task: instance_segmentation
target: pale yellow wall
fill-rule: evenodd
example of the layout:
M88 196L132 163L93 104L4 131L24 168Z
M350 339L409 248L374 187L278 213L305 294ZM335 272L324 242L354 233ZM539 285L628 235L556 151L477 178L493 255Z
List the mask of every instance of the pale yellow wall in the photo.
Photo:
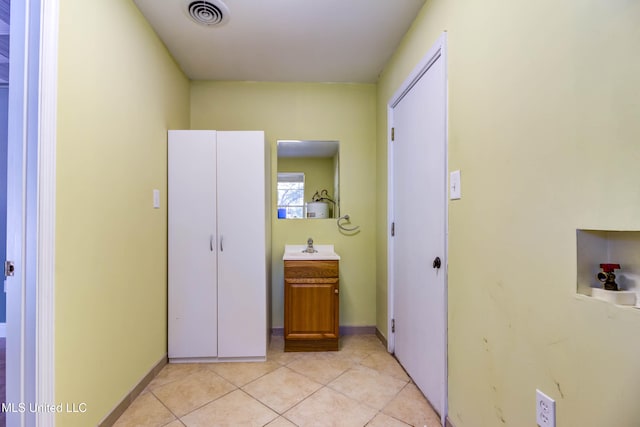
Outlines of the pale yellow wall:
M130 0L61 0L60 16L57 158L55 372L56 402L86 403L86 414L59 414L56 425L82 427L97 424L166 353L166 129L189 126L189 84ZM152 210L152 191L161 189L162 209Z
M275 209L276 174L272 174L273 248L272 327L283 327L283 268L282 257L285 244L304 244L310 236L318 244L333 244L342 258L340 266L340 325L359 326L374 325L376 320L375 283L375 213L373 207L376 199L374 174L362 171L373 171L375 166L375 109L376 85L363 84L254 83L250 82L193 82L191 97L191 124L193 129L240 130L264 130L271 146L272 170L276 171L276 143L277 139L340 140L341 186L341 212L350 214L353 223L361 226L361 232L352 236L343 235L338 231L335 220L277 220Z
M640 3L628 1L550 1L526 2L429 0L384 72L378 85L377 122L378 215L377 226L377 325L386 332L386 104L393 93L444 30L448 31L449 119L449 170L462 170L462 200L449 202L449 413L455 427L535 426L535 388L539 388L557 400L557 426L639 426L640 408L637 404L640 351L640 310L617 307L576 294L576 228L640 230L640 101L640 54Z

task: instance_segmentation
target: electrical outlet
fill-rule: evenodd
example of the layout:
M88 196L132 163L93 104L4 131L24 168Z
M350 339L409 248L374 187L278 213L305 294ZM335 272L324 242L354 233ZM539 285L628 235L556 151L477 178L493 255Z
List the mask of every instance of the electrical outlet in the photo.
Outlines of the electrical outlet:
M539 390L536 390L536 419L538 427L556 427L555 410L555 401L545 394Z

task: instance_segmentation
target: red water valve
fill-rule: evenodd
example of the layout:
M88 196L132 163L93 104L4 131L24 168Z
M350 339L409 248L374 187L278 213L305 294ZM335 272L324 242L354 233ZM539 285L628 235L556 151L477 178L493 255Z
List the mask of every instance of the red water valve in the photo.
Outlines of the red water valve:
M615 291L619 290L618 285L615 281L616 276L614 273L614 269L620 269L620 264L604 263L600 264L600 268L604 271L597 273L597 279L602 282L605 290Z
M621 269L620 264L618 264L602 263L604 264L600 264L600 268L606 273L610 273L614 272L615 269Z

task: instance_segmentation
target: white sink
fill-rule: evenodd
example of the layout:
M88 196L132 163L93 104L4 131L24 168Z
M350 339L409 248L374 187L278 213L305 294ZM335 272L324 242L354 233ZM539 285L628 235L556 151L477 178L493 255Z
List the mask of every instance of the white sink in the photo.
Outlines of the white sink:
M340 256L334 251L334 245L313 245L317 252L312 253L302 252L308 247L305 245L285 245L285 249L283 257L283 260L340 260Z

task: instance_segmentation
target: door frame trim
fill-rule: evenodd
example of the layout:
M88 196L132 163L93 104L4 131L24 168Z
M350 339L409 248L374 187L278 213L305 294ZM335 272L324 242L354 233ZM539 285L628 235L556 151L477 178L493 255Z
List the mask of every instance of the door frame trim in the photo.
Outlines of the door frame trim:
M448 325L448 196L447 180L448 174L448 84L447 55L446 49L447 33L443 32L399 87L389 101L387 105L387 190L388 197L387 204L387 317L387 348L389 352L393 353L395 349L395 335L392 331L392 321L394 317L394 302L395 280L393 267L394 263L394 246L391 231L394 218L394 193L393 188L394 166L392 134L394 109L403 98L428 70L435 61L439 59L443 60L444 73L443 84L445 88L445 102L443 106L445 111L444 150L445 191L444 210L445 226L444 258L445 269L444 286L444 340L443 347L445 352L444 381L442 393L443 401L443 413L439 414L444 427L448 412L448 338L447 333Z
M13 404L55 405L55 315L55 211L58 42L58 28L59 0L26 0L12 11L12 49L10 70L14 74L10 78L10 128L9 148L15 161L11 187L8 191L8 201L13 207L8 212L14 232L11 237L7 232L8 246L7 257L15 257L17 264L15 282L6 284L15 288L19 295L18 318L11 317L12 321L18 320L15 333L12 337L13 351L7 356L15 370L12 381L7 381L7 400L11 389ZM8 413L7 421L18 425L55 426L56 411Z
M56 160L57 126L58 47L59 25L59 0L42 0L40 30L40 62L39 113L38 219L37 242L37 313L36 338L38 343L36 356L37 372L36 398L38 402L55 402L55 246L56 200ZM47 411L37 414L37 426L55 426L55 414Z

